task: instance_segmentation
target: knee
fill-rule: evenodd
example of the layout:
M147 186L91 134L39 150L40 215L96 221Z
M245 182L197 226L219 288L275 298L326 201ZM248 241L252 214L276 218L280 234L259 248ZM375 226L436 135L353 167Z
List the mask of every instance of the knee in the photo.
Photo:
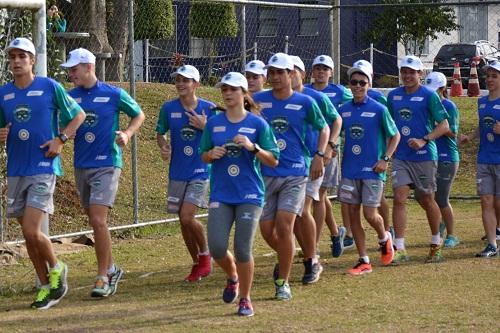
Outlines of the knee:
M91 225L94 230L98 230L107 229L107 221L106 217L98 216L90 216L89 221Z
M214 258L214 260L218 260L222 259L226 256L227 252L227 247L225 247L222 245L213 244L209 244L209 251L212 258Z
M252 258L251 250L236 248L235 251L235 258L238 263L247 263L252 260L253 256Z
M436 197L435 200L440 209L443 209L449 207L449 202L448 198L446 198Z
M190 212L181 211L179 215L179 218L181 226L184 227L190 226L193 223L194 219L194 215Z
M395 192L393 202L394 207L395 206L399 206L406 205L407 201L407 196L403 194L396 194Z
M32 244L32 243L36 243L40 240L41 236L41 232L37 230L31 229L24 229L23 227L23 235L25 239L26 242Z

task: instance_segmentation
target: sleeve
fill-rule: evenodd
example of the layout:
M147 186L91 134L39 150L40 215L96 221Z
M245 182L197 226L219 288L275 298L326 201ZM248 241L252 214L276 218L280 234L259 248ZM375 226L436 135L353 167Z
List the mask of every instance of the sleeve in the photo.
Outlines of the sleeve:
M59 112L59 119L62 126L65 127L79 112L83 111L79 104L70 96L66 92L62 86L58 83L54 82L55 96L55 104Z
M211 133L211 128L212 126L207 123L202 133L202 136L200 141L199 152L200 155L205 152L208 151L213 148L213 144L210 133Z
M449 108L447 108L449 119L448 117L449 127L452 133L457 134L459 129L459 113L457 108L455 104L451 102Z
M263 125L262 129L259 134L258 143L264 150L271 151L273 155L274 155L276 159L279 159L280 151L277 145L277 142L275 137L269 125L264 121L263 120Z
M394 120L394 116L392 102L391 103L392 98L392 94L390 92L387 98L387 102L386 106L389 112L389 113Z
M318 130L322 130L327 125L323 116L319 108L317 103L313 100L311 99L312 102L309 107L307 111L306 120L307 123L311 124L314 128Z
M322 104L325 111L324 113L325 115L325 120L329 125L333 123L339 116L339 115L335 107L331 101L328 97L329 96L324 95L322 99Z
M344 89L342 98L342 102L341 103L343 104L352 100L353 98L353 96L351 90L345 87L343 87Z
M166 108L166 104L164 104L160 110L160 111L157 122L156 129L157 134L164 135L169 129L168 115L167 112Z
M387 108L385 106L382 113L382 124L386 137L392 137L396 135L398 131L397 127Z
M6 121L4 111L2 107L0 105L0 128L2 128L6 126Z
M381 103L382 105L387 106L388 102L387 104L387 99L385 95L383 94L382 94L377 98L377 102Z
M122 111L130 117L133 118L137 116L142 112L140 107L136 101L124 90L120 88L119 105L119 110Z
M441 101L437 93L433 92L428 101L428 107L433 120L434 120L438 123L442 122L444 120L449 118L448 114Z

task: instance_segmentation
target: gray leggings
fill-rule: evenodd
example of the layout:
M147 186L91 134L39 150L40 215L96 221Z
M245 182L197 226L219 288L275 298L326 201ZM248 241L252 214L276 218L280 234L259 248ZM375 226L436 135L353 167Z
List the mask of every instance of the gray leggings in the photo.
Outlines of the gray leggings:
M207 231L208 244L211 255L214 259L221 259L225 257L227 252L230 232L232 226L235 221L234 246L234 251L237 262L246 263L252 259L252 250L256 229L262 212L262 208L251 204L232 205L221 203L211 203L209 209Z
M438 162L438 167L436 177L437 190L435 194L435 200L440 208L445 208L449 206L449 198L452 184L456 175L458 169L459 163L457 162Z

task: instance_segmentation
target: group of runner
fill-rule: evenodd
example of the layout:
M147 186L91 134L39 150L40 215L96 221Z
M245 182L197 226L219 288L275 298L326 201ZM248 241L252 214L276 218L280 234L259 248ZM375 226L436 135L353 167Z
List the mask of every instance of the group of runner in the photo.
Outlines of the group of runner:
M328 55L317 55L312 66L313 83L305 85L306 67L299 57L276 52L266 64L256 59L245 66L245 74L228 72L217 85L221 92L223 104L217 105L195 95L200 83L199 71L192 65L181 65L173 75L178 96L161 107L157 122L157 141L161 158L170 161L166 204L168 212L178 214L183 238L193 263L185 281L195 282L211 274L211 257L225 272L227 280L222 296L224 302L233 303L239 298L238 315L251 317L254 313L250 295L254 269L252 250L257 225L266 243L278 254L273 276L276 299L287 300L292 298L289 280L297 240L302 250L304 269L302 283L309 284L317 282L323 269L319 260L319 243L322 226L326 223L331 235L331 255L338 258L346 248L356 245L360 258L348 274L361 275L372 271L361 220L361 204L364 218L377 233L381 265L397 264L410 259L405 247L406 202L412 188L428 219L431 232L429 253L425 262L441 262L443 248L460 244L454 230L453 210L449 202L450 191L459 163L458 143L479 138L477 181L487 245L477 256L492 257L498 254L496 241L500 233L500 62L487 65L487 88L490 94L478 100L479 126L473 134L458 136L459 112L446 95L446 77L440 73L430 73L421 84L423 64L417 56L405 56L399 65L402 86L391 91L387 97L372 88L373 68L369 62L360 59L347 71L349 88L330 82L335 69L333 61ZM7 142L7 216L17 218L22 228L29 254L41 283L32 307L45 310L58 303L67 291L67 266L56 258L49 239L41 232L42 221L53 212L52 196L60 166L59 155L65 142L73 136L76 189L95 234L97 273L91 297L104 297L114 294L124 271L113 262L107 217L116 195L122 162L122 149L141 126L145 116L139 106L124 90L96 80L95 56L85 48L73 50L63 65L75 87L67 93L55 80L34 76L35 47L27 38L15 38L7 49L10 67L15 79L0 88L0 142ZM388 166L392 158L393 230L390 224L388 204L383 194ZM344 226L337 226L327 194L337 189ZM200 208L208 208L207 237L196 215ZM123 131L119 126L120 111L131 118ZM229 236L234 223L234 255L228 250ZM271 88L264 91L266 81Z

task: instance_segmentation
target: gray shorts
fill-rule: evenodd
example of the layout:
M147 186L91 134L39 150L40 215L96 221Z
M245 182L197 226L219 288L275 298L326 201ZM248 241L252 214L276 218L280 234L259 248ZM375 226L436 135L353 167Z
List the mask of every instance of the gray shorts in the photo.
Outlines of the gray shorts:
M53 174L38 174L40 175L7 177L7 200L6 217L11 218L15 218L22 217L24 214L25 207L33 207L52 215L54 211L53 197L56 181L56 176Z
M476 177L477 191L478 195L493 195L498 198L500 197L500 165L492 164L477 164L476 169Z
M342 178L338 192L339 201L350 204L362 204L369 207L379 207L381 199L383 194L384 184L382 180L372 179L352 179Z
M311 198L315 201L319 201L319 191L323 181L323 176L320 177L316 179L317 180L312 181L308 178L306 186L306 196L310 197Z
M112 208L116 197L121 170L120 168L112 167L104 167L102 168L91 168L87 169L75 168L75 173L76 189L80 199L81 204L84 208L88 208L91 205L102 205Z
M181 181L169 180L168 186L167 203L167 213L179 213L184 202L190 203L200 208L208 208L208 198L209 180L203 180Z
M275 217L278 210L286 211L301 216L306 192L307 177L297 176L290 176L286 177L264 177L265 189L265 203L261 217L261 221L273 220Z
M451 190L451 187L457 172L459 164L458 162L452 162L445 161L441 162L438 162L438 166L437 170L436 177L437 190L435 194L435 200L440 208L445 208L449 206L449 198Z
M340 170L339 155L335 156L337 157L331 159L329 163L325 166L325 170L323 180L321 186L321 187L328 188L328 189L337 187L339 185L340 175Z
M398 187L407 185L411 188L426 194L431 194L435 192L437 188L436 181L437 161L425 161L421 162L405 161L397 159L394 159L392 166L392 173L393 189Z

